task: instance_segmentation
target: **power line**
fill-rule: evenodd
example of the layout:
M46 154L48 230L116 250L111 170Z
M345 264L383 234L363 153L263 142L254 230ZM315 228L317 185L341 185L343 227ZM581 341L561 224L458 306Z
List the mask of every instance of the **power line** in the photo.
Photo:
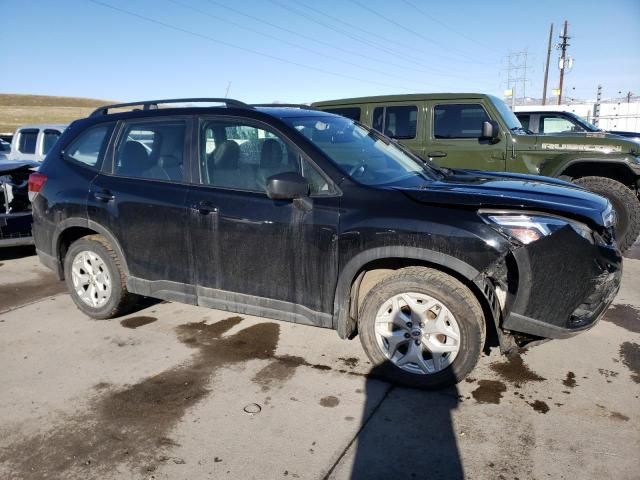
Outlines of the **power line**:
M364 4L358 0L350 0L363 9L395 26L412 34L422 39L439 47L445 51L449 51L453 48L450 45L446 45L424 35L423 34L412 29L403 24L396 21L380 13ZM475 59L473 59L465 54L456 54L468 59L469 59L466 63L485 63L483 62L479 62Z
M341 59L326 53L303 46L264 32L254 29L233 21L217 16L193 6L185 4L177 0L166 0L184 8L206 16L226 23L237 27L266 37L285 44L314 54L326 58L379 74L406 80L406 76L395 75L386 71L380 70L346 60Z
M526 97L526 83L528 82L527 69L528 51L526 50L516 52L510 52L507 58L507 89L511 89L512 101L512 107L515 106L516 101L516 97L519 93L523 99Z
M413 90L408 88L376 81L343 74L304 64L266 53L263 53L252 49L240 46L196 32L149 17L97 0L88 0L93 3L145 21L151 23L176 31L210 41L227 47L285 63L334 76L382 86L411 91Z
M233 12L246 18L271 26L271 27L288 33L329 47L338 51L363 58L383 64L386 66L393 66L408 70L425 73L435 73L432 69L427 70L413 67L409 67L388 60L384 60L379 57L374 57L361 52L356 52L342 47L338 47L330 43L295 31L241 11L227 5L218 2L214 0L207 0L209 3ZM455 76L444 73L439 74L443 76Z

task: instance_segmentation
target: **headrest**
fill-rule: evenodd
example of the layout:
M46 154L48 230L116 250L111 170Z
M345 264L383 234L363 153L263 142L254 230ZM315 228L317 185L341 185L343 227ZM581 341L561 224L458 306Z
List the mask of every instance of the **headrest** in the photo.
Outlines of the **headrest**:
M281 144L277 141L273 139L266 139L263 143L261 153L260 168L272 168L282 165L283 155Z
M138 141L129 140L125 144L120 155L120 162L122 167L126 169L134 169L137 171L142 171L150 167L149 162L149 156L145 147Z
M238 168L238 164L240 155L240 149L238 144L231 140L226 140L219 145L213 152L213 159L215 168L228 169L233 169Z

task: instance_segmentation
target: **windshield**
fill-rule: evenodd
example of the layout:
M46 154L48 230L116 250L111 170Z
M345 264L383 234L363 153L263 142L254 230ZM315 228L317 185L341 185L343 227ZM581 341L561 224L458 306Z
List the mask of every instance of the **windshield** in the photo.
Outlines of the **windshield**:
M525 130L516 116L506 104L500 99L494 96L489 96L489 97L505 123L506 123L508 130Z
M330 115L317 115L319 116L285 117L281 119L301 133L328 156L342 170L359 183L370 185L380 185L400 182L412 178L434 179L436 175L434 171L418 158L409 153L390 139L348 118Z
M565 112L565 114L569 116L573 119L581 126L587 131L593 132L597 132L601 130L600 129L589 122L587 121L583 118L571 112Z

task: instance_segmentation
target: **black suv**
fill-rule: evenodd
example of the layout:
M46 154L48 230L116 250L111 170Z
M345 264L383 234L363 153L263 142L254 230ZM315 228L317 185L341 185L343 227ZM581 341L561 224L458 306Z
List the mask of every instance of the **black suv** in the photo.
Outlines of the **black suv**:
M180 99L101 107L88 118L74 122L64 133L39 170L30 179L36 245L41 261L65 280L75 304L91 318L110 318L126 313L141 295L333 329L344 339L358 335L372 363L392 380L424 388L459 381L474 368L489 332L505 353L544 339L569 337L594 325L614 298L619 286L622 260L613 238L611 205L606 199L559 180L522 175L445 169L426 163L389 138L348 118L300 106L254 106L226 99ZM225 106L194 107L196 101L219 102ZM109 111L137 105L137 110L115 113ZM158 108L159 104L180 103L185 106Z

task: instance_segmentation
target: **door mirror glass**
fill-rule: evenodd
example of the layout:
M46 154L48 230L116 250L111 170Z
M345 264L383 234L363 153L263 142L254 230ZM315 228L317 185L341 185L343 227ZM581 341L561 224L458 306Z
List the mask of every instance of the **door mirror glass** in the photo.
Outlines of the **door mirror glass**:
M266 192L268 197L275 200L291 200L308 196L310 188L309 183L303 176L296 172L283 172L274 175L268 178L266 184Z
M493 143L499 139L499 129L496 121L484 121L482 124L482 129L481 138L491 140Z

